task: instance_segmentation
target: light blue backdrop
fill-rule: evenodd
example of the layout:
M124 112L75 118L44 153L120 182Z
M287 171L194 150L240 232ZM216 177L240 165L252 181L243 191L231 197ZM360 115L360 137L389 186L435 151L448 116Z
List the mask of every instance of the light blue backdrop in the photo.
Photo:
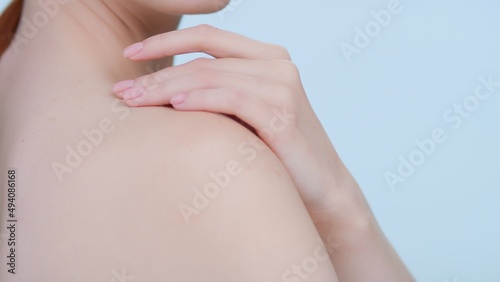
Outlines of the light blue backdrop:
M500 82L500 2L491 0L436 1L426 0L396 0L369 0L345 1L233 0L229 7L217 14L185 17L181 27L207 23L261 40L286 46L301 71L303 82L314 107L340 154L361 185L374 211L387 235L418 280L428 282L464 282L469 281L500 282L500 86L488 86L493 93L488 97L488 88L483 88L473 97L482 77ZM404 180L391 189L385 177L388 171L393 173L393 179ZM401 175L397 170L406 161L415 163L413 171L406 162ZM194 56L182 56L176 61L181 64ZM417 139L427 145L423 150L415 143ZM391 14L391 19L383 17L382 8ZM350 56L345 55L340 46L352 51ZM432 138L435 130L434 142L435 148L426 139ZM8 1L0 0L2 7ZM376 24L376 17L383 24Z

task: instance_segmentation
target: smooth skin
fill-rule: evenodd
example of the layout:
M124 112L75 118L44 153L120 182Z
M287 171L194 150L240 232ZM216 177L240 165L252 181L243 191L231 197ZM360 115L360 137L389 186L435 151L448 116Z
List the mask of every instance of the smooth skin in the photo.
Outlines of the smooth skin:
M59 12L27 42L15 41L0 60L0 138L1 172L14 167L18 172L17 215L19 219L16 276L9 275L5 263L0 266L0 281L123 281L116 276L124 276L137 281L367 281L413 281L380 230L359 189L336 155L325 134L321 140L323 150L301 137L302 127L320 138L324 132L307 102L296 71L283 48L256 42L254 55L237 46L248 39L233 40L227 36L212 37L214 29L204 26L191 29L182 44L175 47L175 41L158 44L152 57L124 59L121 53L126 46L158 34L182 35L176 31L181 14L213 12L224 7L227 1L185 0L158 1L154 0L74 0L59 6ZM274 138L261 134L266 144L257 142L255 135L239 123L220 114L225 99L216 104L221 110L192 111L155 106L172 100L160 97L168 92L157 92L159 99L148 107L128 107L115 98L109 90L116 81L144 76L163 68L181 70L181 66L170 68L172 60L148 60L188 52L190 47L242 64L240 69L224 63L225 72L239 78L231 82L214 78L210 69L191 82L205 90L207 81L226 85L223 97L249 97L250 91L242 91L251 76L264 94L270 90L283 94L271 104L270 96L259 95L251 111L236 108L235 116L257 129L267 121L252 118L254 110L268 116ZM193 206L194 188L201 189L212 181L210 172L240 171L230 178L230 183L198 213L186 215L180 211L181 203ZM102 140L72 171L58 176L53 169L54 162L65 163L68 147L76 148L82 140L89 139L81 132L105 129ZM6 257L5 204L2 200L0 256ZM37 0L27 0L22 15L30 20L41 9ZM154 89L154 85L165 86L161 75L146 85L134 80L135 84ZM276 118L275 110L295 115L287 124ZM282 74L263 72L262 63L274 68L279 64ZM218 44L209 50L197 36ZM189 105L191 91L182 90L187 95L183 105ZM27 23L23 22L18 31L21 36ZM234 48L224 50L225 40ZM6 195L6 186L2 183L1 195ZM122 83L114 88L118 92L125 87ZM311 266L309 257L314 258L318 264ZM292 91L298 100L289 101ZM291 140L282 136L297 138L289 147ZM333 157L317 158L321 153ZM195 70L188 65L186 74ZM332 259L325 258L325 248ZM254 70L242 75L243 69ZM192 64L205 65L203 60ZM241 87L241 94L233 95Z
M210 55L215 59L200 58L182 65L164 69L149 75L117 83L113 89L116 95L133 107L171 104L177 111L205 111L235 116L254 128L259 137L273 150L285 167L293 180L321 235L322 239L330 245L330 255L341 281L414 281L411 276L381 231L358 186L343 164L310 105L300 80L300 76L287 51L283 47L260 42L206 25L157 35L130 46L124 52L124 56L133 61L143 61L193 52L203 52ZM277 120L277 113L285 121L273 131L269 131Z
M320 260L311 270L309 282L337 281L334 268L327 256L318 234L288 174L279 160L267 146L255 142L251 132L232 120L219 114L198 112L187 113L161 107L143 108L129 108L113 95L110 89L117 80L146 74L157 68L157 63L135 63L122 58L122 49L140 38L145 38L157 32L177 29L179 16L165 15L171 5L188 10L194 1L171 1L157 11L147 10L146 1L72 1L59 9L59 13L26 44L12 44L0 60L0 170L3 174L13 167L17 172L16 216L19 220L16 231L16 274L10 274L7 263L0 264L0 282L34 281L49 282L130 281L282 281L291 275L286 271L303 271L302 261L315 254ZM212 195L208 204L194 206L195 189L202 190L213 181L210 174L231 171L230 180L217 196ZM11 253L7 243L10 233L6 227L6 182L1 182L0 257L5 258ZM27 1L22 15L29 19L40 10L37 0ZM70 166L70 171L55 173L54 163ZM79 161L69 155L68 148L81 152ZM180 212L182 203L191 207L192 214ZM196 1L201 5L212 7L212 1ZM24 20L19 30L21 36L27 24ZM237 151L245 141L243 155ZM94 144L89 152L87 146L92 139Z

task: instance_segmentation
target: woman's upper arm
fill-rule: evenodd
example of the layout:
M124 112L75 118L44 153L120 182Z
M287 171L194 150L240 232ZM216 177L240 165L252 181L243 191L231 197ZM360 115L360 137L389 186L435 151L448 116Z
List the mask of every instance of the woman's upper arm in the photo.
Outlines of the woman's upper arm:
M32 277L35 272L27 271L19 276L27 278L66 279L81 277L82 281L121 281L117 276L126 274L138 281L153 281L166 277L171 281L307 281L336 281L334 270L317 232L288 174L272 151L242 126L222 116L203 113L163 114L158 112L145 120L132 120L127 124L118 125L117 131L79 170L67 184L73 187L59 194L44 217L33 219L47 222L46 229L36 231L27 239L35 248L23 252L24 267L43 271ZM51 260L39 261L48 252Z
M335 281L335 273L319 236L289 176L281 163L271 150L252 133L240 125L220 115L200 114L201 124L192 129L178 148L170 148L175 151L174 172L162 179L164 187L170 191L170 198L168 203L170 226L182 235L183 241L175 243L195 252L175 263L180 267L185 265L183 271L188 272L193 268L197 269L194 279L221 281L223 276L229 281ZM159 160L156 166L172 162L170 154L166 154L163 161Z

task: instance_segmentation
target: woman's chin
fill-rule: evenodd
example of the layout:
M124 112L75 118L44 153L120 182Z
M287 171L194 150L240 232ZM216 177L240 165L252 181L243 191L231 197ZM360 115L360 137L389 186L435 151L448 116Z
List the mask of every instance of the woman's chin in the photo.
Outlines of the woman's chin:
M229 4L230 0L167 0L163 1L143 0L133 0L146 7L151 8L166 14L175 14L179 15L186 14L205 14L217 12L225 8Z
M204 14L217 12L223 9L229 4L230 0L192 0L190 6L190 8L191 12L186 12L186 14ZM186 3L186 1L183 2Z

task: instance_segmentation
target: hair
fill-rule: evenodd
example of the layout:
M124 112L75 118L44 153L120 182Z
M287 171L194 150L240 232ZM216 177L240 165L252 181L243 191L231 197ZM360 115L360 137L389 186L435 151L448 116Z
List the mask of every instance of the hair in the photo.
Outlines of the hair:
M13 38L18 26L20 21L23 4L24 0L13 0L0 17L0 58L2 55L9 46Z

